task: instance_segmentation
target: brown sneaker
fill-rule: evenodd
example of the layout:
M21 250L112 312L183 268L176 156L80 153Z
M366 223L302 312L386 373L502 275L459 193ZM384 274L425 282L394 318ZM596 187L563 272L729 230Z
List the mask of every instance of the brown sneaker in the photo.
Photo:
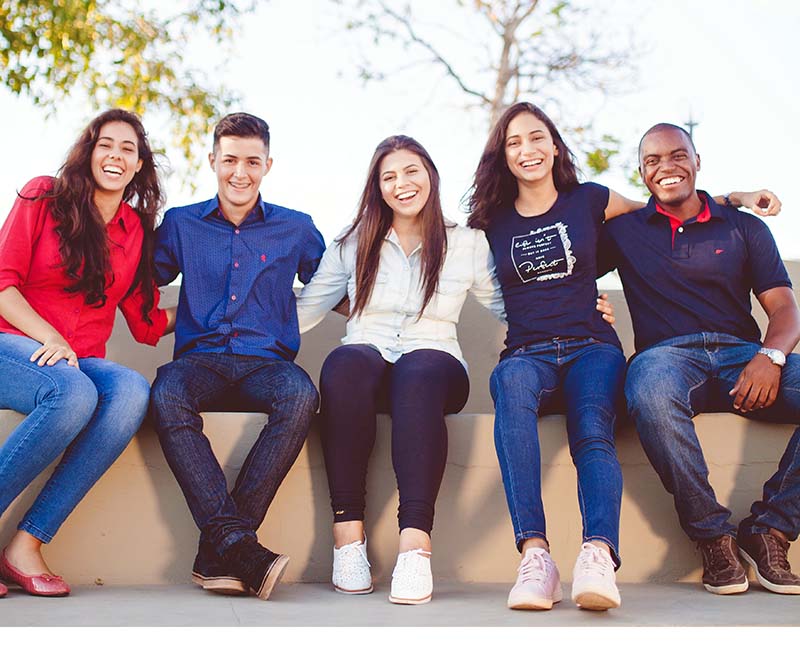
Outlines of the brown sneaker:
M759 583L765 588L776 593L785 594L800 594L800 577L792 572L787 555L790 543L770 533L757 533L749 534L740 532L737 539L739 546L739 552L742 558L753 567Z
M702 579L704 588L715 595L727 595L745 592L749 585L745 570L738 557L738 547L735 539L727 534L711 540L701 540L696 544L702 554L704 570Z

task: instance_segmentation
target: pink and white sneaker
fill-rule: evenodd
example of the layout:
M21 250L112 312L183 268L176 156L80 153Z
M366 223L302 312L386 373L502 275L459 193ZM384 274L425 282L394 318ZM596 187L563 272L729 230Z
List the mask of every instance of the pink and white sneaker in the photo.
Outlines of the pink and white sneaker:
M581 608L590 610L601 611L619 607L621 603L621 597L616 585L614 563L609 553L604 549L589 543L583 543L573 571L572 600Z
M550 555L545 549L533 548L526 551L521 561L516 582L509 594L507 604L510 609L537 610L551 610L554 603L562 601L562 590L558 568Z

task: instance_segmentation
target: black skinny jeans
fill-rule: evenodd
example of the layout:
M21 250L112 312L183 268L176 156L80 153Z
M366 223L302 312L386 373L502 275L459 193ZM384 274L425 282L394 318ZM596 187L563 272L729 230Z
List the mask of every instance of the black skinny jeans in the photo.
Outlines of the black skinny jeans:
M392 419L392 459L398 485L400 501L398 516L400 530L413 527L430 533L433 527L434 507L444 471L447 453L447 433L444 415L461 411L469 394L469 380L463 365L451 355L437 350L423 349L404 354L394 363L387 363L374 347L359 344L339 346L328 356L322 368L320 381L323 449L335 522L364 520L367 465L376 437L376 414L389 412Z

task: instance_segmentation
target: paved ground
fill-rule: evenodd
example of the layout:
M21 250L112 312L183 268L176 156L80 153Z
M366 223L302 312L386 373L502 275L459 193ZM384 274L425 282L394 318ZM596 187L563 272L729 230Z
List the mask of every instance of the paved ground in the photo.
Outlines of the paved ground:
M229 597L212 595L192 586L77 586L70 597L54 600L31 597L14 588L0 603L0 627L23 626L501 626L505 627L520 626L775 626L800 625L800 596L776 596L754 585L747 594L723 597L710 595L696 584L622 585L623 607L603 614L580 611L567 599L548 612L515 612L505 608L508 585L437 583L433 601L425 606L399 606L388 603L388 585L379 585L374 594L366 596L342 596L323 584L279 585L268 603L252 597ZM565 597L570 592L565 584Z

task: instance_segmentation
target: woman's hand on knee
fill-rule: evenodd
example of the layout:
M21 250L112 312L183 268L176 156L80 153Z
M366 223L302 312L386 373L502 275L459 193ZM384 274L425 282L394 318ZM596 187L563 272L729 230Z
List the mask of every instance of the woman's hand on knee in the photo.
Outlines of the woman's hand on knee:
M52 366L60 360L65 359L68 365L79 368L78 358L74 351L63 337L59 335L54 335L49 337L43 342L42 346L35 351L29 361L36 362L40 366L48 365Z

